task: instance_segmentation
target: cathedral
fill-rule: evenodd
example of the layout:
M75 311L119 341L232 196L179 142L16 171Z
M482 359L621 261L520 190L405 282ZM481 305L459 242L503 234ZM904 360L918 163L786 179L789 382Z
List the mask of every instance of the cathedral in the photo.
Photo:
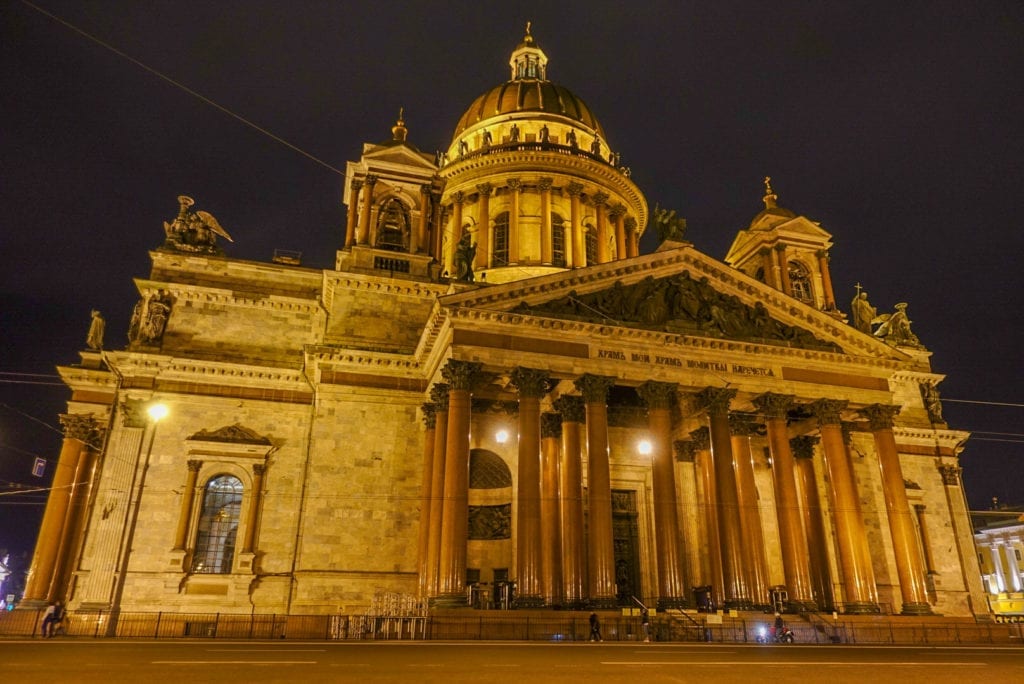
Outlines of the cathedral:
M861 293L844 314L835 298L829 267L832 236L817 222L783 207L767 178L762 208L722 258L702 253L686 240L684 219L647 201L592 109L571 90L548 79L548 58L528 29L510 55L508 79L471 101L444 150L427 154L412 144L401 112L386 141L366 144L346 168L343 195L347 220L332 269L311 269L289 254L262 263L231 258L221 249L228 232L186 196L170 211L148 276L134 279L139 293L125 348L104 349L101 329L75 364L58 368L70 392L61 451L22 605L61 600L73 611L334 615L364 611L381 592L410 597L434 609L613 608L640 603L661 609L784 609L859 614L979 616L988 614L957 458L968 434L946 425L926 345L911 332L905 303L880 316ZM658 236L656 251L640 253L644 233Z

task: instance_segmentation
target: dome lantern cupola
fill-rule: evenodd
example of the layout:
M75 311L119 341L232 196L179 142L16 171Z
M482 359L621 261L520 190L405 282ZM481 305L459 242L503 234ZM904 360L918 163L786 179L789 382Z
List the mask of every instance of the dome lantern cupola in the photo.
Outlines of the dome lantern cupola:
M547 80L546 69L548 60L545 54L537 45L531 33L531 22L527 22L525 35L522 41L513 52L510 58L511 80L532 79Z

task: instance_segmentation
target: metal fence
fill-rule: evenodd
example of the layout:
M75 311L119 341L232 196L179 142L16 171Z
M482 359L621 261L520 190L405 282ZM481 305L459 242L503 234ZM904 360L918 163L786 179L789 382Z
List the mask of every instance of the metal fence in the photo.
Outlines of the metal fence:
M65 615L59 634L81 638L171 639L175 638L226 639L417 640L470 640L580 642L589 640L590 628L587 613L553 611L549 614L518 614L514 611L473 611L427 615L297 615L143 612L68 611ZM787 616L787 623L799 644L932 644L987 644L1024 646L1024 624L973 623L965 621L916 621L911 619L833 620ZM650 620L653 641L669 642L755 643L758 630L770 624L774 619L724 618L720 623L708 616L669 613L658 614ZM0 614L0 636L26 637L39 636L43 610L21 609ZM639 617L601 614L601 634L605 642L643 640Z

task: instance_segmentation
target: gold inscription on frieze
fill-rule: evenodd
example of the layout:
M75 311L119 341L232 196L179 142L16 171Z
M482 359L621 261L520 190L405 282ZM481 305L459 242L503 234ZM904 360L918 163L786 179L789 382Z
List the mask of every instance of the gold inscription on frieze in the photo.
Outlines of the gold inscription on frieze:
M596 358L675 367L752 376L775 377L777 373L770 367L764 367L722 362L683 358L671 356L654 355L638 352L630 352L628 356L625 352L617 350L599 349L596 352Z

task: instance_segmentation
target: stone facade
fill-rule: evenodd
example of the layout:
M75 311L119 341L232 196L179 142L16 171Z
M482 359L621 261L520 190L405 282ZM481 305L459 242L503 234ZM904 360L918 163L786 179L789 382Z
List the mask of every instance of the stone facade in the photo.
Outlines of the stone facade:
M534 103L503 119L468 110L445 154L435 158L412 147L400 118L389 141L366 147L345 178L348 231L331 270L238 261L217 252L185 254L172 244L153 251L151 276L136 281L141 297L128 347L118 351L82 353L82 364L60 368L72 393L68 414L109 427L101 441L69 431L60 462L83 483L79 493L51 495L26 595L30 603L63 597L71 607L142 611L319 614L362 612L380 590L416 596L437 605L493 605L509 581L513 606L611 606L636 599L670 608L693 606L705 595L721 608L763 608L785 591L790 607L851 612L964 615L987 613L959 478L950 475L967 434L943 424L920 387L939 383L923 347L895 344L850 326L835 304L825 252L832 238L816 223L780 208L769 184L765 210L740 234L725 263L674 236L651 255L637 251L649 219L646 201L583 104L569 112ZM547 59L528 33L513 55L513 85L531 89ZM157 402L170 410L159 422L140 412Z

